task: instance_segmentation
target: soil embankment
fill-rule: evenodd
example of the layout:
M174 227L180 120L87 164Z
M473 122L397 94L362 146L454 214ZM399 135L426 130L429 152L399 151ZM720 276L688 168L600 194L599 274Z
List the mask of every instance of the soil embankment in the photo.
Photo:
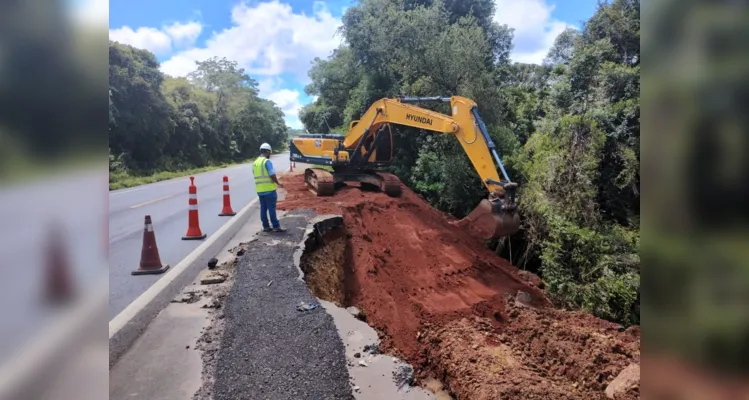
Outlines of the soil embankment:
M287 191L286 200L279 203L279 209L311 208L319 213L338 213L344 215L346 250L327 249L331 257L345 257L344 271L338 271L326 287L335 287L339 281L345 293L329 293L330 300L356 306L365 313L367 322L381 334L383 349L403 358L414 366L420 379L438 378L459 398L482 399L526 399L605 398L604 389L628 364L639 363L639 331L621 332L618 326L583 313L555 310L542 290L537 276L519 270L484 247L482 243L405 187L402 196L396 199L377 192L365 192L354 186L345 187L332 197L316 197L305 188L302 175L289 175L282 179ZM638 398L636 389L626 395Z

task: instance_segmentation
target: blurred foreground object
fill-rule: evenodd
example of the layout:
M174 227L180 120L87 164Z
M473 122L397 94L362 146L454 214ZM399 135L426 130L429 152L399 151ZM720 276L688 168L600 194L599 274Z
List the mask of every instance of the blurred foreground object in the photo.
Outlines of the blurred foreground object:
M80 163L82 159L97 155L103 160L106 149L107 103L106 25L72 25L70 17L77 14L63 8L67 4L57 1L30 0L19 2L3 2L0 6L0 47L3 51L0 72L0 160L0 179L17 178L19 174L26 174L59 166L60 163Z
M69 254L65 251L60 227L56 224L51 227L47 245L47 258L45 268L45 284L44 291L45 299L48 303L57 304L63 304L68 303L74 298L75 294L69 261Z
M746 155L749 148L749 115L746 111L749 98L749 9L745 2L706 3L665 0L647 3L642 14L645 31L642 42L646 71L643 75L643 114L646 131L642 162L645 188L642 259L648 267L643 280L643 348L648 349L643 364L643 397L706 399L749 399L749 216L749 166Z
M106 233L107 186L106 165L107 93L106 34L108 2L98 0L69 2L29 0L0 3L0 222L0 256L3 278L0 282L0 301L7 306L0 327L0 399L106 399L106 315L108 292Z

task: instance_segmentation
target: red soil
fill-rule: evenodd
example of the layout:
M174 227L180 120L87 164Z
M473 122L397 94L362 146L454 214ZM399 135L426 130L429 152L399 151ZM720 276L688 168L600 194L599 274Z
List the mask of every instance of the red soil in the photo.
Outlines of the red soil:
M381 193L361 191L358 187L344 187L332 197L316 197L305 188L302 175L289 175L281 178L287 192L285 200L278 204L279 210L311 209L320 214L334 213L343 215L345 227L349 234L347 258L350 269L346 274L347 302L364 310L368 323L380 332L383 350L402 357L413 365L421 378L432 376L442 380L460 398L480 399L499 398L603 398L604 387L628 364L639 361L639 334L619 333L615 325L584 314L555 310L539 286L538 276L517 269L485 247L481 241L456 225L448 216L431 207L405 186L401 198L391 198Z

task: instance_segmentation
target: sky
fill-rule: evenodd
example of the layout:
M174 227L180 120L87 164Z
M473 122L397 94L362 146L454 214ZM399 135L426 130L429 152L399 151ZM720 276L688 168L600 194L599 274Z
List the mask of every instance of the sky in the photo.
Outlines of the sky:
M284 111L287 124L292 128L302 128L297 111L314 99L304 93L304 86L310 82L307 73L315 57L326 58L341 42L341 37L336 32L346 8L355 4L354 0L110 0L109 5L109 36L111 40L150 50L158 57L163 72L173 76L185 76L195 68L195 62L215 56L237 61L259 84L260 96L274 101ZM592 16L596 8L597 0L495 0L496 6L495 20L515 29L512 61L540 63L547 53L557 35L568 27L580 28L582 22ZM80 16L98 15L106 10L105 0L70 0L76 3Z

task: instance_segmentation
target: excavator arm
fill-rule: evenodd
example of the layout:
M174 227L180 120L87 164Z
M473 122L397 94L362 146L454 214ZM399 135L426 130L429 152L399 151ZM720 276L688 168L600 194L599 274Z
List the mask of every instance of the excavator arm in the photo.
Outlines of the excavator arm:
M401 193L400 181L393 175L378 169L392 162L392 133L388 130L391 124L403 125L435 132L454 135L463 148L489 194L469 215L457 223L467 227L487 239L510 235L517 231L520 225L515 198L516 184L510 181L501 160L473 101L464 97L455 96L451 97L405 97L394 99L385 98L374 103L358 121L351 121L347 135L317 134L301 135L290 142L290 160L316 165L323 165L333 169L311 168L305 169L305 181L310 190L320 196L333 195L337 187L349 181L356 181L371 186L378 187L389 196L396 197ZM446 115L413 105L418 102L450 102L451 116ZM501 179L497 171L497 165L502 174Z
M342 147L348 149L355 148L351 157L353 163L357 160L357 156L361 157L361 147L369 135L374 135L376 130L383 124L397 124L442 133L455 135L487 189L491 193L503 193L506 185L514 188L497 153L495 145L489 135L478 113L476 103L465 97L454 96L449 98L439 97L406 97L395 99L381 99L371 106L359 121L353 121ZM452 117L409 104L417 102L450 102ZM498 164L504 179L500 179L494 161Z

